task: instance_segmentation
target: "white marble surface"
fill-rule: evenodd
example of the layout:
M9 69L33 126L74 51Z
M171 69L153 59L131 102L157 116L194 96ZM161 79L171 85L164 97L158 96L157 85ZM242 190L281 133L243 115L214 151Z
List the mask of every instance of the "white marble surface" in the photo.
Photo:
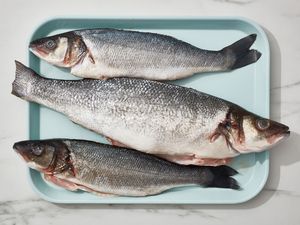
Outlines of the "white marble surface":
M300 76L298 68L300 61L300 1L294 0L281 1L265 0L197 0L171 1L147 0L121 1L112 0L102 1L98 0L72 1L53 0L49 1L19 0L1 0L0 5L1 28L0 43L0 60L1 64L0 97L1 101L0 114L0 176L1 180L0 193L0 224L7 225L18 224L54 224L58 225L69 224L75 225L84 224L130 224L228 224L232 225L239 224L283 224L296 225L300 224L300 181L299 177L300 165ZM204 205L186 206L134 205L130 206L118 205L58 205L49 203L42 200L32 191L27 180L25 166L16 156L12 149L12 144L16 141L27 138L27 103L16 98L11 95L11 83L14 78L14 58L26 63L27 51L27 43L32 32L41 22L54 16L154 16L158 17L173 16L179 17L192 16L243 16L255 20L265 28L271 44L271 102L272 118L288 124L293 132L289 140L272 150L269 180L263 191L254 199L240 205Z

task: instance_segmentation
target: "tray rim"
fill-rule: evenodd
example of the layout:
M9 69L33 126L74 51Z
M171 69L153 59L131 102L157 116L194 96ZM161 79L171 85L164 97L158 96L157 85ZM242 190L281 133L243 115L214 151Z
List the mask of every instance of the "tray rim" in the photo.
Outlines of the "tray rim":
M45 19L39 24L34 28L34 32L29 36L28 43L30 42L38 30L49 23L56 21L63 20L76 20L80 19L87 20L130 20L134 21L139 20L161 20L165 21L172 20L180 20L184 21L193 20L197 20L201 21L205 20L214 21L220 20L227 21L239 21L250 25L256 29L260 33L262 40L264 46L268 55L266 59L266 70L268 82L266 82L266 87L268 91L266 94L268 104L266 106L266 117L269 118L270 114L270 45L266 33L260 25L251 19L245 17L237 16L196 16L174 17L146 16L147 17L139 16L91 16L83 17L82 15L78 16L71 15L70 17L62 16L49 17ZM141 205L158 204L156 205L179 204L184 205L209 204L230 205L234 204L238 204L246 202L254 198L261 192L265 185L268 179L270 165L269 151L264 151L265 157L265 172L261 182L259 186L253 191L249 194L240 199L229 202L189 202L189 201L177 203L171 202L141 202L118 202L114 203L104 202L93 202L71 201L66 202L66 201L58 199L54 199L46 195L37 188L33 181L32 176L33 169L28 168L27 173L29 180L30 185L34 191L43 199L52 203L65 204L108 204L129 205L134 204ZM31 114L31 110L32 105L37 104L28 102L27 111L27 115L28 121L27 125L28 135L29 141L31 138L31 132L30 130L32 122ZM30 66L30 51L28 51L28 55L27 62Z

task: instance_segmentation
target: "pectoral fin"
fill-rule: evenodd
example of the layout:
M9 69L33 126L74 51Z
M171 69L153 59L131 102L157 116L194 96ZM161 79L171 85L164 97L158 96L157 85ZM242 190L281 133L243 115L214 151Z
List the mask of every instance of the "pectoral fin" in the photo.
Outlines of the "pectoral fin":
M95 64L95 61L93 56L90 51L89 53L88 51L88 58L92 64Z
M54 184L70 191L75 191L79 189L80 189L77 184L74 183L57 177L56 176L44 174L44 178L48 181Z

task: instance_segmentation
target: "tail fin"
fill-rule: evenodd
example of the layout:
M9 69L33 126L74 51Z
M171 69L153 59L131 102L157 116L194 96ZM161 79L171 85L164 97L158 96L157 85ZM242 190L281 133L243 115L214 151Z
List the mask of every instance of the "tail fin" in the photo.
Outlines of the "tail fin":
M229 65L228 69L231 70L243 67L247 65L251 64L255 62L261 57L261 53L259 51L255 50L251 50L249 49L252 45L256 39L257 34L252 34L222 49L221 52L229 57L231 62L233 62Z
M15 61L16 66L15 79L12 84L12 94L18 97L25 98L29 95L31 85L34 81L40 77L40 76L35 73L34 71L29 68L25 66L21 63L17 61Z
M230 176L236 175L238 172L232 168L227 166L220 166L216 167L210 167L211 170L214 176L213 177L212 181L207 185L205 186L210 187L228 188L237 190L240 189L240 186L239 186L237 181L233 178Z

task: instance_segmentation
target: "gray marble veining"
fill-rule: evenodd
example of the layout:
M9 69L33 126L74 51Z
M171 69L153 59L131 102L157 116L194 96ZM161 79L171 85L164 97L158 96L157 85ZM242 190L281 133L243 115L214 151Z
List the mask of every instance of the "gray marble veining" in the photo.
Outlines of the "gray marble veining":
M52 221L53 224L66 224L68 218L76 217L76 220L72 219L72 225L82 224L86 220L84 216L102 219L101 225L107 223L111 217L109 213L113 216L119 214L128 215L128 221L137 222L138 218L129 218L129 216L134 214L151 218L157 219L157 217L168 218L176 218L174 224L181 224L181 222L186 220L193 221L189 219L209 221L213 223L219 223L227 219L227 214L234 210L254 210L257 204L256 200L252 201L251 206L230 205L224 206L220 205L216 206L208 205L90 205L70 205L66 204L58 205L47 202L38 198L30 198L32 199L17 200L0 202L0 225L11 225L16 224L24 225L44 223L44 221ZM284 190L278 190L270 188L267 188L262 191L262 194L271 192L275 198L287 200L298 199L300 195L300 193L297 193ZM280 202L274 200L273 204L280 205ZM261 210L267 211L266 206Z
M255 1L256 0L213 0L217 2L228 3L239 5L246 5Z
M296 81L298 82L295 82L288 84L278 87L272 87L271 90L272 91L279 89L284 89L293 87L298 86L300 85L300 81Z

